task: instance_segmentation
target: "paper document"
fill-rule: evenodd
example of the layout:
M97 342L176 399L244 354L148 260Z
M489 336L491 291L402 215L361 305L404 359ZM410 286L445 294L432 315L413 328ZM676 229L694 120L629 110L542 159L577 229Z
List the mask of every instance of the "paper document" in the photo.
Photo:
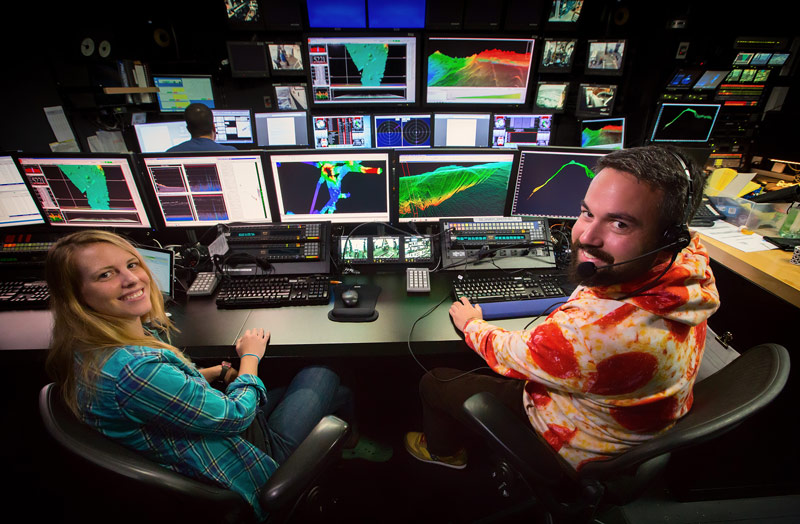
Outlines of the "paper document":
M715 373L737 358L740 354L731 347L725 347L716 339L716 335L709 327L706 332L706 343L700 367L697 374L696 383Z
M715 170L709 178L705 194L709 196L727 197L734 198L751 192L759 187L759 185L751 182L756 173L738 173L734 170L729 168L721 168Z
M757 234L744 234L735 226L721 220L717 220L712 227L692 227L692 229L708 237L740 250L746 252L751 252L768 250L777 248L778 247L764 240L762 236Z
M57 142L75 141L75 137L68 122L62 106L43 107L47 119L56 138Z

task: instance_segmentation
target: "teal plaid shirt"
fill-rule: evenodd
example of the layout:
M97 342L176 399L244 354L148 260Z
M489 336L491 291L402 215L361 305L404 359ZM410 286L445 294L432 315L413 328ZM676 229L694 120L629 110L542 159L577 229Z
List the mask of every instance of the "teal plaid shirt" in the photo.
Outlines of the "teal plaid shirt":
M115 350L103 367L96 384L96 394L91 397L85 384L78 383L78 403L84 421L108 437L168 468L190 477L209 480L239 493L254 506L257 516L262 519L267 517L258 504L258 491L278 466L272 458L239 436L254 420L257 404L266 397L265 387L258 377L251 375L240 376L230 384L224 394L211 387L197 369L186 364L171 351L139 346L126 346ZM79 354L76 358L76 367L82 365Z

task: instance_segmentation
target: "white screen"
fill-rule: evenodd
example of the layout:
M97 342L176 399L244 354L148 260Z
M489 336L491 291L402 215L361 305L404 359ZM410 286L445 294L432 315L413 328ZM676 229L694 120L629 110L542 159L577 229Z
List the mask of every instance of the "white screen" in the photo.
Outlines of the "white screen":
M152 153L165 152L170 148L191 139L191 136L186 126L186 123L182 121L169 122L144 124L135 124L135 129L141 152L144 153Z
M45 223L17 168L11 157L3 156L0 160L0 227Z
M137 247L136 249L150 270L161 292L166 295L172 296L173 268L173 258L170 253L159 250L143 247Z

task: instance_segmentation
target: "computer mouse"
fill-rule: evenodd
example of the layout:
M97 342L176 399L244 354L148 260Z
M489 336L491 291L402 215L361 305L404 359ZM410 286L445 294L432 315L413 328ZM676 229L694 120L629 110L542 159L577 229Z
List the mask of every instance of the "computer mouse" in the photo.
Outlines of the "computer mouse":
M354 289L348 289L341 294L341 299L345 306L350 307L355 306L358 302L358 297L359 299L358 292Z

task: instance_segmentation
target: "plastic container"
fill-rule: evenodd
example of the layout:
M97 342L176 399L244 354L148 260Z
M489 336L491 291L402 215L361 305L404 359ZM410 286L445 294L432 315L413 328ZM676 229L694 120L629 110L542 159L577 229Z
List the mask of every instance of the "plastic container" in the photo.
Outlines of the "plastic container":
M726 221L734 225L745 228L753 232L766 236L778 236L780 230L786 220L790 203L755 203L751 201L739 198L723 197L709 197L716 207L727 217Z

